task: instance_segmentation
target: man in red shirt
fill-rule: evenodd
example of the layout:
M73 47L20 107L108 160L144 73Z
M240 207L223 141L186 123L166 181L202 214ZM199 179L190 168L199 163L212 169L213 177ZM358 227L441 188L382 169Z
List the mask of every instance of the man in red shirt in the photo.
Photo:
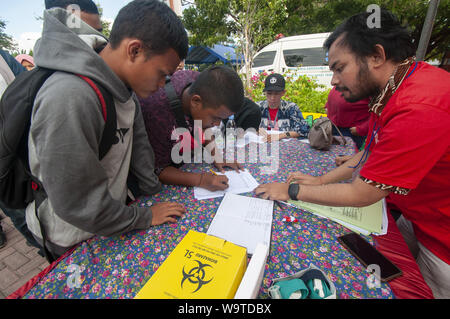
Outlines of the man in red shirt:
M368 129L369 113L368 109L369 99L365 99L352 103L347 102L336 89L333 87L328 96L327 102L325 106L328 118L337 126L343 135L351 137L355 143L358 150L361 148L367 135ZM338 135L337 129L333 127L333 135Z
M329 51L329 64L333 74L332 83L347 101L351 102L374 96L369 105L371 114L365 152L360 152L347 162L323 176L315 177L299 173L290 174L287 183L275 183L260 186L254 191L265 199L280 200L296 199L324 205L361 207L372 204L386 197L402 211L399 227L417 261L425 280L436 298L450 298L450 74L423 62L415 62L413 45L409 32L401 26L396 17L387 11L381 9L381 27L370 29L366 23L370 13L361 13L350 18L335 30L325 42L325 46ZM359 172L359 176L350 183L336 183L348 179Z

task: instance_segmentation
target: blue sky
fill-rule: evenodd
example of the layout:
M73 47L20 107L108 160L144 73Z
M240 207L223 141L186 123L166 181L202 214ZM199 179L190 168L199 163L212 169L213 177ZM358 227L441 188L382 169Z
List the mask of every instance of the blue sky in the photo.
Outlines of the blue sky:
M15 41L19 45L19 49L23 49L28 50L33 47L36 39L39 38L42 31L42 20L38 20L35 18L41 16L44 9L44 0L16 0L10 1L0 0L0 18L6 21L6 26L5 33L13 37ZM113 21L121 8L132 0L94 0L94 2L99 3L103 10L103 18L108 21Z

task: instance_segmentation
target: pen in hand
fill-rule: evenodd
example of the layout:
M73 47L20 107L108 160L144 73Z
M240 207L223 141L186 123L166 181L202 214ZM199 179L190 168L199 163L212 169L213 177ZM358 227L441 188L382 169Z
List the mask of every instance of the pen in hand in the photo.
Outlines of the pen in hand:
M219 188L223 189L221 188L225 187L225 189L229 187L228 183L228 179L227 176L223 175L220 174L220 175L216 173L216 172L211 169L208 170L211 172L211 173L219 178L218 180L219 184L224 185Z

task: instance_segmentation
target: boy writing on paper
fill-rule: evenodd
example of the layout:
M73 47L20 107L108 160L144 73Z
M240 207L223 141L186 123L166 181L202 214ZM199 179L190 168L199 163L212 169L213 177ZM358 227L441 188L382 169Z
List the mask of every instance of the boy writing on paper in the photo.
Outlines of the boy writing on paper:
M201 142L195 140L196 134L202 136L204 130L219 125L221 121L227 119L240 110L244 102L243 85L237 73L227 66L213 66L200 73L195 71L185 70L178 71L171 77L170 82L181 104L183 119L189 131L183 138L191 139L194 135L193 143L187 143L191 150L202 147ZM169 98L164 88L162 88L147 98L140 98L140 102L149 140L155 153L156 171L161 182L165 184L189 186L198 186L211 191L224 190L229 186L227 176L214 174L210 172L195 173L182 171L172 158L172 151L175 145L181 142L176 140L171 137L180 127L176 119L176 115L171 108ZM229 166L238 171L243 167L238 163L222 163L215 161L215 165L220 171L224 171L222 167ZM194 127L194 121L201 121L201 127Z

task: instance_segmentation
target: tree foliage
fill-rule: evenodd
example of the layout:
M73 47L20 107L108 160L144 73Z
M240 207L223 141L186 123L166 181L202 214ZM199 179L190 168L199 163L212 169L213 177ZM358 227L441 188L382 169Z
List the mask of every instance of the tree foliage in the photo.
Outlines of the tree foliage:
M183 12L185 25L190 34L190 43L196 45L212 45L218 43L236 43L250 41L249 46L253 53L272 42L277 34L281 33L286 36L333 31L337 26L350 16L366 10L369 4L377 4L396 14L402 23L410 27L414 41L418 44L428 8L429 0L281 0L219 0L215 1L205 0L193 0L183 2L190 4ZM450 39L449 25L450 9L450 0L441 0L425 59L439 58L449 49ZM246 36L244 32L251 33Z
M267 41L267 39L273 39L276 27L281 21L287 17L287 9L285 5L286 0L219 0L212 2L209 0L195 0L192 5L183 11L184 23L190 34L190 43L194 45L204 45L211 46L217 43L234 43L237 47L237 54L242 53L246 66L252 65L253 56L258 48L271 41ZM250 68L247 67L246 86L249 87L250 83Z
M12 37L5 33L6 23L5 21L0 18L0 48L4 50L13 51L17 50L17 47Z
M103 9L98 1L96 4L99 12L100 20L101 18L102 29L102 33L105 37L109 39L111 30L111 23L103 19L102 20L103 14Z
M289 16L284 23L284 31L285 35L293 35L333 31L339 24L352 15L365 11L368 5L375 4L392 12L398 17L402 24L406 25L410 28L414 42L418 45L427 12L429 0L418 0L414 1L406 0L343 0L321 1L311 0L309 1L291 1L288 5ZM433 30L427 50L425 59L440 59L446 50L449 50L450 42L449 22L450 12L450 0L441 0L438 9L434 24Z
M317 84L317 82L305 75L295 76L292 71L288 71L283 74L286 81L286 93L283 97L284 100L290 101L296 103L300 110L303 112L319 113L326 114L325 104L326 104L330 90L323 85ZM252 76L251 81L251 85L248 91L249 98L255 101L261 101L266 99L265 93L263 91L265 84L265 80L270 73L264 72Z

